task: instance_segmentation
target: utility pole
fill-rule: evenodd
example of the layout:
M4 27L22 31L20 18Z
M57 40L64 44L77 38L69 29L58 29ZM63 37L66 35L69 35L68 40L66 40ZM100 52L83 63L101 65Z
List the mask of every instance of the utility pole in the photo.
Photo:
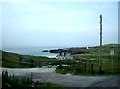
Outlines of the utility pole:
M100 49L99 62L99 73L101 74L103 72L102 67L102 15L100 15Z

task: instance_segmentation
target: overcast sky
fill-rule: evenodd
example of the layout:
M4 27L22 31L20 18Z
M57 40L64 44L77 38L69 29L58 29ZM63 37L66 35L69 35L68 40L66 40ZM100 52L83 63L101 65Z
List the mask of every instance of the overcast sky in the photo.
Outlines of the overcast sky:
M116 43L118 43L118 3L116 2L76 2L72 3L68 2L43 2L39 3L27 2L22 3L14 2L6 2L2 3L2 30L3 28L2 35L2 40L3 48L18 47L35 47L52 46L54 47L59 46L63 47L64 46L70 47L71 46L92 46L99 45L99 15L102 14L103 18L103 44Z

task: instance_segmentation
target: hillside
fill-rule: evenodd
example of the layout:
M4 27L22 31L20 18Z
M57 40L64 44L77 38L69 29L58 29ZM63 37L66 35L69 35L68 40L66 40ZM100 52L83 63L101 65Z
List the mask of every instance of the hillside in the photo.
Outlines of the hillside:
M40 66L36 63L39 63L41 61L46 61L53 60L57 60L54 58L50 58L42 56L37 56L23 55L15 53L8 52L2 51L1 50L2 54L2 67L17 68L27 68L32 67L36 67Z
M71 55L78 54L98 54L99 52L99 46L96 46L92 47L74 47L61 49L57 49L47 50L43 50L43 52L47 52L54 53L65 52L73 54ZM104 54L109 54L110 52L110 48L113 47L114 47L115 53L116 55L118 51L118 44L107 44L102 46L102 50Z
M91 74L91 73L94 74L98 74L99 72L99 56L100 58L99 53L99 46L95 46L93 47L89 47L88 49L85 47L77 48L73 48L71 49L84 50L88 52L88 53L74 54L70 55L74 57L72 58L77 61L76 62L75 64L71 64L71 65L67 67L62 67L56 69L58 70L55 70L59 73L63 73L63 74L67 73L78 74L82 75L81 74L85 75L86 73L86 71ZM119 65L120 61L119 48L118 44L106 44L108 45L103 45L102 48L102 67L106 75L107 74L113 74L111 73L118 74L120 71L119 71L120 69L120 63ZM110 48L113 47L114 47L114 54L112 57L110 54ZM113 63L113 67L112 68L112 63ZM111 59L113 59L113 62L112 61ZM113 68L113 73L112 71Z
M88 54L99 54L99 48L101 47L97 46L93 46L95 47L87 47L89 48L85 47L74 47L76 48L72 47L74 48L69 48L69 50L76 51L83 51L87 53ZM113 47L114 47L115 53L116 54L118 54L118 46L120 45L116 44L105 44L107 45L103 45L102 48L102 53L105 54L110 54L110 48Z

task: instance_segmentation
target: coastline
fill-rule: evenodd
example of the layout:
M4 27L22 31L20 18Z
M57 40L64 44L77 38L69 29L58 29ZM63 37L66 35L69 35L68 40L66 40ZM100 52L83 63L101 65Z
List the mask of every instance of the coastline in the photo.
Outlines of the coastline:
M40 47L41 48L9 48L3 49L3 51L8 52L15 53L23 55L28 55L35 56L39 56L51 58L56 58L57 54L56 53L44 52L42 51L44 50L48 49L46 50L55 49L53 48L47 48L49 47L44 48Z

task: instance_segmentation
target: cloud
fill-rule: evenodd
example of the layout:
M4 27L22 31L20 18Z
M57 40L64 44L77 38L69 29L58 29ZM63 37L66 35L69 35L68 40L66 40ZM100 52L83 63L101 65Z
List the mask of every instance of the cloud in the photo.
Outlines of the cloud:
M108 10L112 9L112 3L102 3L104 4L97 6L99 5L95 5L94 8L97 10ZM116 4L117 6L117 3Z
M4 8L8 9L5 13L8 18L7 23L10 24L10 27L18 29L17 28L17 27L22 29L19 30L35 31L39 31L58 32L67 32L84 31L82 30L86 31L90 29L92 29L94 28L87 23L87 21L88 19L94 17L95 14L94 13L92 10L78 9L80 10L71 10L71 9L66 7L66 9L56 7L46 3L28 3L30 4L23 3L25 4L19 3L10 3L9 5ZM13 17L8 17L8 13L10 15ZM82 24L87 24L83 26Z
M30 3L3 3L3 8L7 9L6 10L11 12L12 13L17 13L15 14L19 13L23 14L24 13L29 13L29 14L33 13L37 14L35 13L47 12L51 11L49 12L54 11L57 9L53 7L48 5L47 3L34 3L28 2Z
M2 13L1 2L0 5L0 51L2 48Z

